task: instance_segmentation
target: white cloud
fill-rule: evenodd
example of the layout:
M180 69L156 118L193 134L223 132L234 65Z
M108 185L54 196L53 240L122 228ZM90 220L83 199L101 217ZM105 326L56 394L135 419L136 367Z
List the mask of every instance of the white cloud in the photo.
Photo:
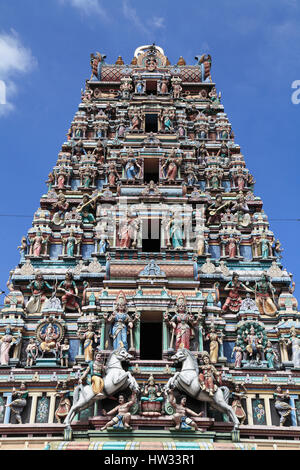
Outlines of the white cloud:
M123 9L123 13L126 19L133 23L136 28L145 33L149 35L151 33L150 32L143 22L139 17L135 8L131 6L128 0L123 0L122 5Z
M0 33L0 80L5 86L5 92L6 104L0 104L0 117L14 109L14 106L10 99L17 93L18 89L17 85L15 81L19 75L29 73L37 65L37 61L32 54L31 50L23 45L17 33L13 30L8 33Z
M153 26L155 28L164 28L165 26L164 21L165 23L165 19L162 17L158 17L154 16L149 22L149 24Z
M63 4L68 4L73 7L78 9L81 12L88 16L95 15L95 14L106 20L108 19L108 16L106 11L101 4L99 0L58 0Z

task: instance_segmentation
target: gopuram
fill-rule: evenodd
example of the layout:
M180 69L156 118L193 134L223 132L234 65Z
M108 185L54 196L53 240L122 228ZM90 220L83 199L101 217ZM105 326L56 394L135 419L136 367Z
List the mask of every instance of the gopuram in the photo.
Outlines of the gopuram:
M167 450L234 449L300 449L300 317L291 274L282 267L282 245L270 229L261 198L254 193L254 178L248 169L211 76L212 61L210 55L197 55L195 65L187 65L183 56L172 66L162 48L153 44L137 48L130 64L125 65L121 56L111 66L103 53L91 54L91 74L55 165L46 182L47 188L34 215L32 226L21 240L19 265L10 272L0 318L0 449L104 449L114 450L163 449Z

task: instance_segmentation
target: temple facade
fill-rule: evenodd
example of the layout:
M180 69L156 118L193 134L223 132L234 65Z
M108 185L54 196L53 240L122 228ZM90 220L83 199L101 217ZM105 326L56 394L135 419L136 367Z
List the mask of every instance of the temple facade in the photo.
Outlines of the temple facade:
M211 75L212 61L210 55L197 55L195 65L187 65L183 56L172 66L162 48L154 44L137 48L130 64L125 64L120 56L111 66L103 53L91 54L91 74L53 170L48 175L47 188L34 215L32 225L19 244L20 262L10 273L3 307L0 314L0 444L2 449L170 449L300 449L300 317L291 274L282 268L282 246L272 232L260 197L254 193L254 179L248 169Z

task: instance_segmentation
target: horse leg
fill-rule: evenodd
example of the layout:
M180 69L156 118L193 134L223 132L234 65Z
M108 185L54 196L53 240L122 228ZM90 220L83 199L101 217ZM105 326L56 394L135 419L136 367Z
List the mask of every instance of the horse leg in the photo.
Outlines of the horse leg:
M238 428L240 423L234 412L232 408L229 404L227 404L223 397L223 392L221 392L222 396L222 398L219 393L220 392L216 392L214 396L213 398L212 396L212 402L211 402L214 408L215 408L223 413L225 413L234 424L234 429Z

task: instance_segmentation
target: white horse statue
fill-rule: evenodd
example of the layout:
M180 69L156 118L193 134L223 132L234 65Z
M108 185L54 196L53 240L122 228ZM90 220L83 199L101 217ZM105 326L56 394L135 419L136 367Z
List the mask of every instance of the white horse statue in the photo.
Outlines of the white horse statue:
M133 391L139 392L139 387L135 379L129 371L125 371L122 366L122 362L129 362L133 357L127 352L125 348L121 348L112 352L107 361L106 368L106 373L104 379L104 387L102 393L97 395L93 391L91 385L78 385L74 391L73 404L64 422L67 427L69 427L76 414L85 409L90 407L96 401L104 399L115 394L128 387Z
M173 377L170 378L164 389L166 393L172 388L177 388L197 400L209 403L211 407L227 415L234 424L234 429L239 428L239 421L232 408L228 403L229 396L230 392L228 387L223 386L219 387L212 397L205 391L202 390L198 379L199 371L197 361L190 351L181 347L171 359L182 364L182 368L180 372L176 372Z

